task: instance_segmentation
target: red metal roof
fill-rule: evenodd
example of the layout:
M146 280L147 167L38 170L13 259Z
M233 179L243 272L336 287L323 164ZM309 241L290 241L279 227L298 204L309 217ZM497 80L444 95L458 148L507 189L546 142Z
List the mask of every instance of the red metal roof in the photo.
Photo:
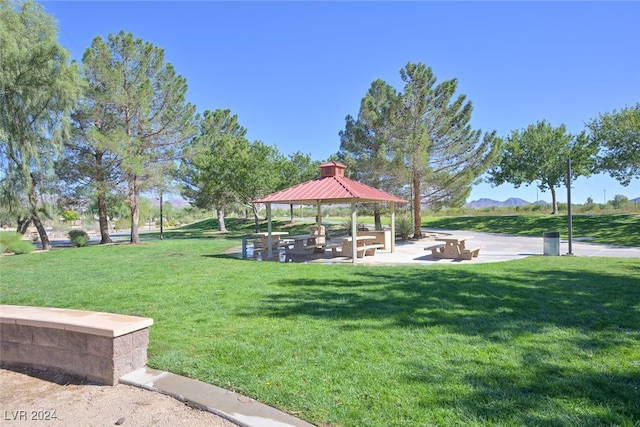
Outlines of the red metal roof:
M346 166L336 162L329 162L321 165L322 173L321 177L274 193L254 201L258 203L285 203L289 204L311 202L325 204L353 202L377 202L375 201L404 203L408 201L345 177L343 173Z

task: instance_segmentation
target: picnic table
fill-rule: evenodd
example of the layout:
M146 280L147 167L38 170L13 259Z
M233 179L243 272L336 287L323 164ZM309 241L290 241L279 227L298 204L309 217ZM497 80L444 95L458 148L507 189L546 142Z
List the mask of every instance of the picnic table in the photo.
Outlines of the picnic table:
M357 257L362 258L365 256L374 256L376 252L376 249L382 249L384 246L384 244L371 242L376 240L376 236L365 235L363 236L356 236L356 243ZM352 256L353 250L353 237L347 237L343 238L342 253L345 256Z
M285 243L285 249L287 253L300 254L308 254L312 253L317 249L322 249L327 245L324 242L324 235L314 234L303 234L299 235L288 236Z
M254 241L254 248L268 248L268 244L269 234L268 232L258 232L251 235L259 238ZM281 236L289 234L287 232L271 232L272 240L272 248L276 248L280 246L281 242Z
M481 247L468 248L466 245L466 241L471 239L471 237L459 237L450 236L446 237L438 237L434 241L441 242L424 248L426 250L431 250L434 258L443 259L451 259L470 260L474 257L478 256Z

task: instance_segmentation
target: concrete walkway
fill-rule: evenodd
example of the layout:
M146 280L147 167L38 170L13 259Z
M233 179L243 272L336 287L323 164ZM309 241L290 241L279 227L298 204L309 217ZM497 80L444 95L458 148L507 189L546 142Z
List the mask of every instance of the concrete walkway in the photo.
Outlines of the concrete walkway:
M542 256L544 252L544 237L527 237L457 230L430 229L424 232L433 232L442 235L464 236L471 239L466 243L468 247L482 247L477 258L469 260L436 259L424 248L436 243L433 238L429 239L413 240L405 242L397 240L394 254L387 250L377 250L375 256L367 256L358 259L358 264L365 265L439 265L456 264L460 265L514 260L532 256ZM603 257L615 257L640 258L640 248L591 243L573 239L572 244L572 255L586 257L598 256ZM319 264L335 264L352 263L351 258L339 255L333 256L330 250L323 254L317 254L287 257L283 250L273 255L274 259L278 259L282 262L299 262ZM569 252L567 240L560 240L560 255L565 255ZM234 248L227 253L240 257L241 248ZM253 258L253 251L248 251L248 257Z
M473 232L458 230L430 230L430 231L457 236L469 236L468 247L482 246L478 257L471 260L458 260L434 259L429 251L423 249L435 242L426 240L403 242L398 242L394 253L387 251L378 251L374 257L365 257L359 260L364 264L381 265L413 264L428 265L455 264L469 264L505 261L524 258L530 256L542 256L544 252L544 237L532 237L512 236L490 233ZM640 248L590 243L583 241L572 240L572 252L573 256L588 257L598 256L605 257L611 257L640 258ZM565 239L560 241L560 254L565 256L568 252L568 243Z
M144 367L119 378L121 383L133 386L139 387L171 396L192 406L208 411L224 418L242 427L313 427L313 425L269 406L242 395L203 382L167 372Z

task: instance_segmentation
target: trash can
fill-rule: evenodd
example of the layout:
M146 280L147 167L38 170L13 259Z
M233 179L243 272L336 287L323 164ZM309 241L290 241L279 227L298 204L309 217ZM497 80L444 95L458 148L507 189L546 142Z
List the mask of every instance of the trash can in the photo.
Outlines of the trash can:
M543 254L551 256L560 256L560 232L543 232Z

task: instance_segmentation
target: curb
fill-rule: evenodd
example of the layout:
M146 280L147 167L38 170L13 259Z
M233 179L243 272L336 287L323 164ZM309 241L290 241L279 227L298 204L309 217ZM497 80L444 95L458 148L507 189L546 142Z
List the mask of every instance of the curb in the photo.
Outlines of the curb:
M119 379L120 383L157 392L171 396L187 404L207 411L226 419L243 427L313 427L313 425L307 422L250 398L207 383L167 372L144 367L125 375Z

